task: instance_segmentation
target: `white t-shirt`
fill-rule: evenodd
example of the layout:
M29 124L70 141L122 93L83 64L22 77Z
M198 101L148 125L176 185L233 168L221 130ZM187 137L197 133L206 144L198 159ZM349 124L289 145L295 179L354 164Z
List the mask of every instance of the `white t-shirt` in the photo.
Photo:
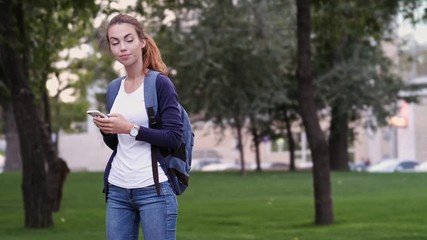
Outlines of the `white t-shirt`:
M146 142L137 140L128 134L118 134L118 142L117 152L112 163L111 171L109 175L108 182L117 186L128 189L146 187L154 184L151 163L151 145ZM110 112L113 113L120 113L130 122L143 127L148 127L148 118L145 105L144 98L143 84L132 93L126 93L124 89L125 78L121 83L121 85ZM167 181L167 177L162 169L159 165L159 182Z

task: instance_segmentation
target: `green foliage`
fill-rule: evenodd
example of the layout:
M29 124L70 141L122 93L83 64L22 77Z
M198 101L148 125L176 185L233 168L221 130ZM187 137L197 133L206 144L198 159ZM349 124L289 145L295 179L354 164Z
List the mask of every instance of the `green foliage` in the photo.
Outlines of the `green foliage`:
M302 173L272 172L264 173L249 173L244 179L233 173L195 173L191 177L190 187L184 195L178 197L179 204L178 233L177 239L188 240L264 239L281 240L358 240L403 239L412 240L425 239L427 235L425 213L427 209L425 202L427 195L425 190L426 174L377 174L355 173L333 173L331 180L337 224L325 227L314 226L312 222L313 209L312 186L312 178L310 172ZM8 194L0 194L0 238L11 240L32 240L105 239L105 200L102 192L102 173L71 173L68 177L64 189L63 203L61 212L55 214L55 227L48 230L22 229L23 218L20 185L21 174L17 173L0 174L0 189L8 189Z
M16 6L22 9L23 21L16 24L15 29L19 34L22 41L15 45L17 52L22 55L25 74L28 78L39 105L39 106L50 107L42 103L47 92L46 85L49 74L56 72L57 77L60 72L76 73L82 79L84 74L74 68L72 63L65 68L58 68L54 63L60 60L71 61L68 57L62 58L58 53L62 50L77 46L85 42L83 36L87 36L91 30L91 20L97 11L97 7L94 1L78 0L67 0L63 1L53 0L42 0L40 1L23 1ZM84 81L78 82L68 82L62 89L58 89L58 94L67 89L73 89L75 96L85 98L86 85ZM9 86L0 82L0 94L5 101L9 92ZM70 127L60 124L68 124L69 121L60 121L55 123L55 128L60 127ZM61 114L70 116L77 113L72 113L66 112L74 108L63 108ZM68 79L61 80L65 82L71 81ZM61 100L56 95L55 100ZM49 109L42 109L49 112ZM61 116L54 116L55 119ZM64 115L64 120L68 117Z
M332 47L336 47L343 44L343 38L345 38L349 35L356 38L369 36L377 40L382 40L384 32L392 30L392 21L398 12L399 8L399 1L393 1L381 0L364 2L355 0L348 1L332 0L321 0L312 2L314 11L313 18L313 30L316 36L324 39L328 39L328 44Z
M314 43L316 83L321 101L320 106L336 106L342 114L349 114L353 120L360 119L362 111L369 110L380 125L384 125L387 117L395 113L396 109L394 105L399 98L399 92L406 88L401 78L397 75L392 62L385 56L382 47L382 43L389 38L394 25L393 21L402 6L399 1L371 1L367 2L353 1L318 1L314 6L313 27L315 35L313 42Z
M391 60L384 56L381 50L376 46L370 46L367 42L359 44L355 44L349 48L349 52L352 51L345 60L337 63L323 75L319 76L316 83L325 103L328 105L340 104L342 111L348 112L353 116L353 120L360 117L358 111L371 109L376 118L383 124L385 119L397 110L390 107L399 99L398 92L406 88L400 77L393 72Z
M61 114L53 114L52 119L52 129L55 133L61 129L67 132L80 132L84 130L76 126L72 123L85 122L87 118L86 112L89 106L88 102L84 100L80 100L72 103L66 103L55 101L51 101L51 108Z
M403 17L405 19L409 21L413 24L419 23L427 20L427 8L425 4L425 1L413 0L401 0L399 1L400 5L400 9L399 10ZM421 8L423 8L421 14L417 14L417 10Z
M36 92L40 96L45 90L45 83L47 79L47 75L55 70L53 63L59 59L58 52L64 49L76 46L80 43L82 37L88 34L91 21L90 20L95 15L97 8L94 1L78 0L79 1L68 0L64 1L52 0L44 0L40 1L26 1L23 5L25 20L24 28L26 32L25 49L28 58L27 60L30 79L35 86Z
M271 101L287 101L286 92L277 93L284 88L285 78L289 69L289 63L293 61L289 53L294 47L292 23L291 19L283 18L283 12L289 12L289 17L293 17L291 4L280 1L241 1L237 2L227 1L215 1L204 3L202 7L190 4L190 10L186 7L178 8L174 11L178 17L170 27L163 27L161 32L156 35L156 39L161 47L164 58L170 67L177 72L173 77L178 88L183 104L193 112L205 114L206 119L214 120L219 124L234 117L245 118L251 113L261 114L262 108L265 112ZM194 16L190 22L189 16Z

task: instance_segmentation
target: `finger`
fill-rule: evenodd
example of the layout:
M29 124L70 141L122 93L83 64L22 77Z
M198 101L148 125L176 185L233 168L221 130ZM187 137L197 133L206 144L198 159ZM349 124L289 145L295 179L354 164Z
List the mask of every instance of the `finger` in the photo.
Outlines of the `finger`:
M110 117L118 117L123 116L121 114L117 113L109 113L111 114L106 114Z
M94 121L98 122L99 123L103 123L111 121L109 119L109 118L96 117L95 119L94 117Z

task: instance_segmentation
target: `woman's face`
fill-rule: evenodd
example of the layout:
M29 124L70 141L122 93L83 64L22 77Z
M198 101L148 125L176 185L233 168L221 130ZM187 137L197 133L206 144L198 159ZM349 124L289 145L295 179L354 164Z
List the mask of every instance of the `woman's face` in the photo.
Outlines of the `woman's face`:
M108 30L108 37L110 50L117 60L125 66L130 66L134 64L139 61L141 61L141 67L142 65L142 48L145 47L145 40L140 40L133 25L125 23L121 23L110 26Z

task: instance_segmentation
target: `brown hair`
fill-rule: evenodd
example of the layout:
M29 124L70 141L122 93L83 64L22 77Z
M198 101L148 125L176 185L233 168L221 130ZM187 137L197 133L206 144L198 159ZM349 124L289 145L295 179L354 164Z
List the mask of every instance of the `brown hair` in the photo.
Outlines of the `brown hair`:
M161 53L152 37L151 37L144 32L142 24L135 18L129 15L119 14L111 19L107 27L107 30L105 36L106 40L109 46L108 30L111 26L124 23L131 24L134 28L140 40L146 40L146 46L142 49L143 69L144 73L148 69L156 70L168 76L168 71L166 66L161 57Z

